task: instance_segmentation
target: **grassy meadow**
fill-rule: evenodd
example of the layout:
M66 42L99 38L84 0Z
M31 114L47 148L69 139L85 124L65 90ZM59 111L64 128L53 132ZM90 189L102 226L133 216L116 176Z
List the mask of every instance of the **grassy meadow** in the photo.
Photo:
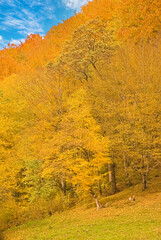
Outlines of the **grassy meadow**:
M55 214L49 218L33 221L10 229L4 233L4 239L7 240L78 240L76 239L85 240L152 240L156 239L157 240L161 239L161 192L153 192L152 190L148 192L137 192L138 188L136 187L133 191L136 195L136 202L130 202L127 197L130 196L131 190L129 189L102 200L108 202L108 207L103 208L98 211L94 208L81 207L74 209L68 210L64 212Z

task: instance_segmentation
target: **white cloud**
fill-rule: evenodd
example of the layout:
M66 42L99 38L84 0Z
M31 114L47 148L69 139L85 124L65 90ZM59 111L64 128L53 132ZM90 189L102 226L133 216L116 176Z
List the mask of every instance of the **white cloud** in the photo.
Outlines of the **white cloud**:
M25 41L25 39L21 39L17 40L15 39L11 39L10 45L11 44L13 44L18 45L22 43L20 42L24 43Z
M19 39L13 39L9 40L3 39L3 38L0 34L0 50L1 50L9 44L13 44L18 45L22 43L20 42L24 43L25 42L25 38Z
M55 7L51 0L23 0L23 2L28 6L24 8L24 6L20 0L0 0L0 6L3 5L7 4L9 6L13 8L10 10L5 14L0 10L1 15L2 13L2 17L0 17L0 29L2 30L15 29L17 33L21 34L21 35L25 36L29 33L28 32L44 34L43 26L45 18L50 19L56 19L56 17L54 13L55 11Z
M39 24L39 19L36 18L34 14L33 14L29 11L26 9L22 9L21 13L19 13L17 12L16 18L15 15L7 15L2 23L2 25L8 28L16 29L18 33L19 33L25 36L26 34L27 36L28 32L37 33L37 32L41 33L45 32L44 31L40 23Z
M62 0L62 1L66 6L68 8L79 10L80 10L81 6L82 6L88 3L89 0Z
M14 4L18 1L12 0L0 0L0 5L5 4L9 5L9 6L13 7L17 6Z
M1 51L4 47L5 46L8 44L8 40L3 39L3 38L0 34L0 49Z
M0 34L0 49L1 49L9 43L19 44L21 40L23 40L30 33L39 33L42 37L45 33L44 28L44 26L46 19L56 19L55 12L55 1L51 0L0 0L0 30L8 32L12 32L18 35L19 34L18 40L9 38L4 40ZM63 0L58 0L61 1Z

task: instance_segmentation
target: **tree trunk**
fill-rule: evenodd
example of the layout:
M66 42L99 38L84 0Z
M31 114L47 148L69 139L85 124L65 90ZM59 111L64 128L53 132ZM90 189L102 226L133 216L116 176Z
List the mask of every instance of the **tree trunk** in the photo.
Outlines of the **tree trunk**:
M98 188L99 192L102 197L102 192L101 181L99 179Z
M114 194L118 191L116 183L115 167L115 164L113 163L111 163L107 166L109 166L109 169L111 180L112 193Z
M71 186L70 191L70 195L73 199L74 197L74 191L72 183Z
M98 200L97 197L97 196L93 191L93 190L91 186L90 191L91 195L94 197L97 208L97 212L100 208L100 205Z
M110 164L108 164L109 176L109 180L110 184L112 180L112 174L110 170Z
M126 178L130 177L129 176L127 169L127 165L125 153L123 153L124 166L124 170Z
M61 189L64 194L65 196L66 194L66 182L61 176Z
M147 174L146 173L142 173L142 189L143 191L147 189Z
M97 208L97 212L100 208L100 204L99 203L96 195L94 195L95 201Z
M127 168L127 163L125 154L124 152L123 157L124 163L123 161L124 165L124 171L126 179L127 182L125 183L129 186L132 186L132 182L131 182Z

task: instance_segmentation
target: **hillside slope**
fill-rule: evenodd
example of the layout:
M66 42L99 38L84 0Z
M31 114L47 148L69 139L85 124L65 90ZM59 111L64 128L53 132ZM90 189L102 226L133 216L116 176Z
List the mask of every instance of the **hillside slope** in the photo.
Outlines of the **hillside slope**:
M135 202L130 202L126 196L131 193L126 191L127 192L116 194L113 200L109 198L109 205L107 208L103 208L98 211L94 208L88 209L79 208L55 215L47 219L27 223L21 226L16 227L5 232L5 240L73 240L79 239L84 240L132 240L132 239L139 240L148 240L161 239L161 192L153 193L145 193L141 194L137 193ZM117 197L121 200L116 201Z

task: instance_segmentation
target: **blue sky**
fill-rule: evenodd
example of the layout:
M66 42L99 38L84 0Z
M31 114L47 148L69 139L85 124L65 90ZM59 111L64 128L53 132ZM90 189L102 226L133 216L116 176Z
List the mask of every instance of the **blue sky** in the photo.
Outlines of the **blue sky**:
M74 11L79 11L82 5L86 4L89 0L0 0L0 49L3 49L8 43L12 43L17 44L21 41L23 42L28 35L32 33L38 33L43 36L54 25L56 25L74 14Z

